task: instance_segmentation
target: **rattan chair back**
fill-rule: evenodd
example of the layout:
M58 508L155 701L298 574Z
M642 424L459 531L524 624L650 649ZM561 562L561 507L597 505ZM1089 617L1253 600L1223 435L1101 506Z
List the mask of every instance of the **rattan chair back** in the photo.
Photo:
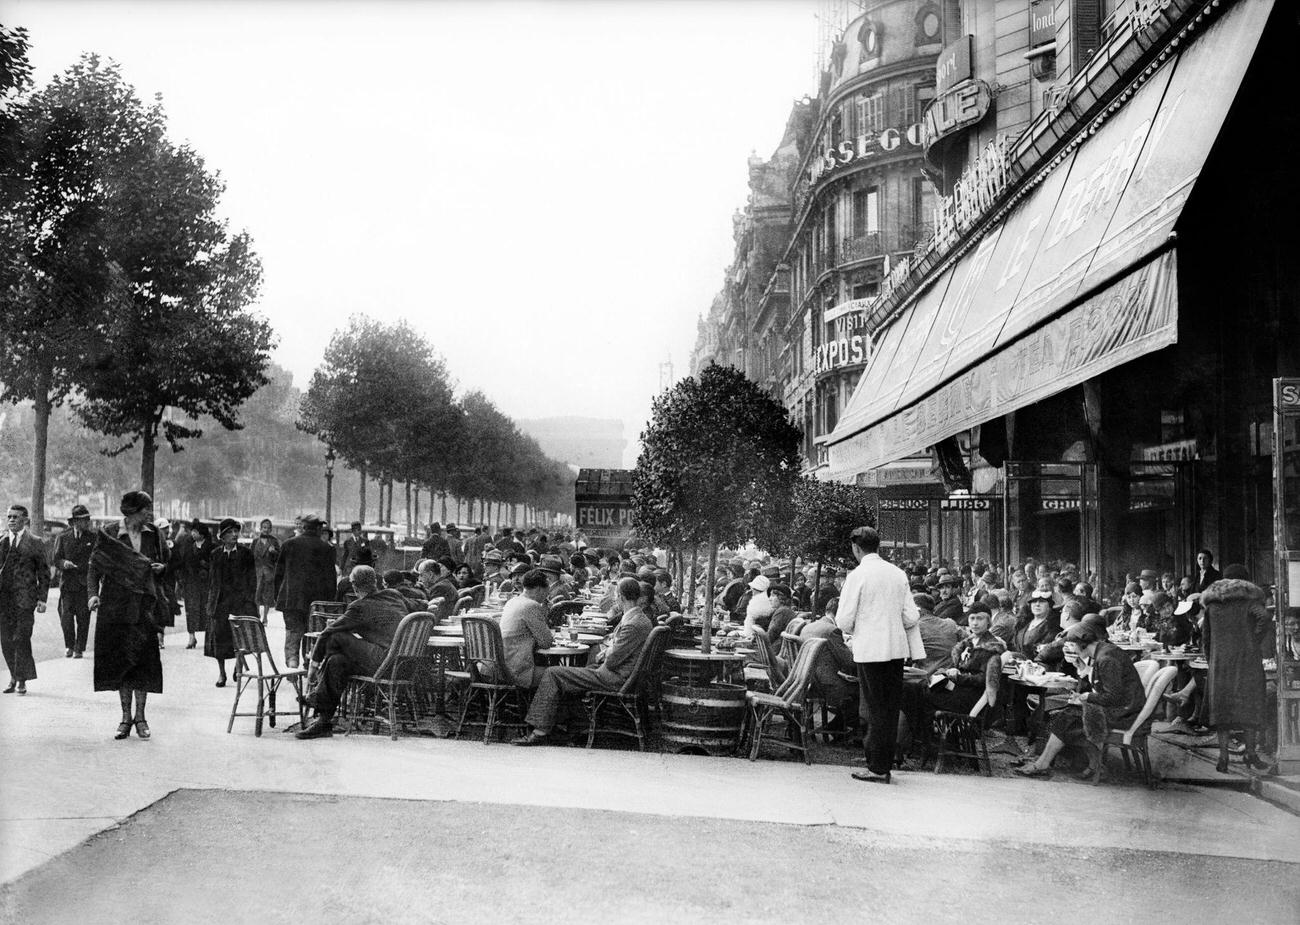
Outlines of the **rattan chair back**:
M472 683L496 683L517 686L517 682L510 670L506 658L503 639L499 623L490 618L466 616L461 622L465 642L464 647L465 662L470 674ZM481 666L488 666L489 670L485 673Z
M618 692L623 695L636 694L646 682L658 672L671 636L671 630L665 626L656 626L651 631L640 651L631 673Z

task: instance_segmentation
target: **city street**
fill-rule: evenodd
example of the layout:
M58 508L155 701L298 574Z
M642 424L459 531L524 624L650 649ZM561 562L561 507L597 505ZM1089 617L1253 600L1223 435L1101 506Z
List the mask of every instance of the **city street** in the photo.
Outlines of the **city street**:
M888 911L890 921L934 921L937 899L949 899L969 920L1038 921L1044 908L1063 921L1096 920L1096 912L1070 903L1084 893L1118 911L1146 901L1155 921L1213 921L1242 915L1254 922L1290 922L1300 901L1300 819L1246 793L1170 785L1155 791L1133 786L1024 781L962 774L901 773L889 789L857 783L843 766L566 748L522 749L425 738L357 735L301 743L277 728L256 739L249 719L224 732L233 690L213 688L212 663L197 652L170 645L164 654L165 692L150 699L151 740L112 741L118 711L111 695L91 692L89 660L47 660L28 697L0 697L0 721L8 740L1 760L5 921L296 921L318 913L336 921L453 921L475 910L493 921L695 920L708 913L750 920L816 921L863 906ZM74 871L80 900L73 904L54 885L69 883ZM272 645L282 638L272 615Z

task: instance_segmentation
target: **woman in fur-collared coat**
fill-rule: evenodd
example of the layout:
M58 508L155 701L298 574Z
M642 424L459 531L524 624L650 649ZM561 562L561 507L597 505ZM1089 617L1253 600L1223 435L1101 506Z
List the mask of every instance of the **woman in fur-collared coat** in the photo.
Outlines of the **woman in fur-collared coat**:
M1218 733L1220 754L1217 770L1227 772L1229 735L1235 729L1241 729L1246 746L1245 763L1260 770L1268 766L1256 754L1257 732L1265 717L1265 680L1262 664L1262 647L1272 628L1272 620L1264 605L1265 593L1249 580L1248 572L1242 565L1229 565L1224 572L1224 577L1210 585L1202 595L1201 603L1205 611L1202 637L1208 661L1207 692L1208 722Z

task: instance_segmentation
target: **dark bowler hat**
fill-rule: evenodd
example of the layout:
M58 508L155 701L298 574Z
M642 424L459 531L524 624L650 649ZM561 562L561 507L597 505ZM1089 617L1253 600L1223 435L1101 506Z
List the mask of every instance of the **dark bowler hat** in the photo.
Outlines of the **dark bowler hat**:
M1139 573L1139 578L1143 580L1158 581L1159 577L1158 573L1152 569L1144 569Z
M558 556L551 555L547 555L542 557L537 567L542 571L558 575L563 569L563 564Z
M951 574L947 574L940 577L938 581L938 586L959 586L962 584L962 580L959 576Z
M232 529L239 533L242 529L242 525L239 521L232 518L225 518L220 522L217 533L219 538Z
M83 518L87 519L91 516L87 507L81 504L77 504L72 507L69 519L76 519Z

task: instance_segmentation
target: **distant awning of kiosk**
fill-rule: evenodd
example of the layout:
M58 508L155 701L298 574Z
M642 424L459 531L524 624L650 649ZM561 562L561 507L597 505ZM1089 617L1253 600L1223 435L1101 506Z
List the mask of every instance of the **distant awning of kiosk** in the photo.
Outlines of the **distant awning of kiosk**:
M1174 60L1154 73L1126 104L1041 180L999 226L924 289L881 335L869 364L828 443L831 461L826 476L844 478L919 451L951 435L1043 399L1177 340L1176 254L1168 242L1239 88L1274 0L1239 0Z

